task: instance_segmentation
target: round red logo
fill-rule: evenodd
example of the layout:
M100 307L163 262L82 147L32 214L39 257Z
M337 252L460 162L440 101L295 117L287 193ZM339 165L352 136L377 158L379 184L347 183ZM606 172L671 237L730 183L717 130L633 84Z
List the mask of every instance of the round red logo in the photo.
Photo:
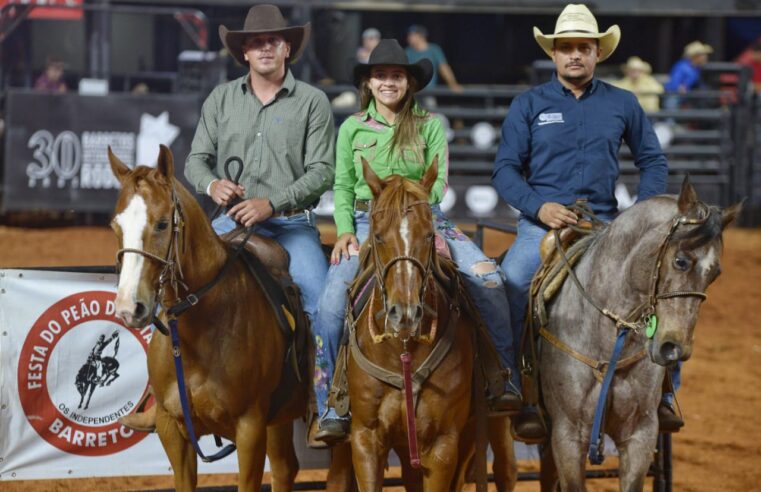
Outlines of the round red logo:
M133 431L118 423L119 418L133 411L147 389L146 355L152 329L131 330L120 323L114 316L115 293L106 291L89 291L75 294L62 299L48 308L36 321L28 333L19 357L18 384L21 403L28 421L40 436L54 446L66 452L86 456L102 456L119 452L132 446L146 437L146 433Z

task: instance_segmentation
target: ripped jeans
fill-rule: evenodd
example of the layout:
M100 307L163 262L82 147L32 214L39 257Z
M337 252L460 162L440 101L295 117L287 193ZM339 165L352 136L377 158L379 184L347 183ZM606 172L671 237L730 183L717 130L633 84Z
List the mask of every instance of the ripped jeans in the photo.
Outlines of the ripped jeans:
M445 217L437 204L432 208L435 229L447 242L453 259L462 275L466 287L481 315L498 353L503 366L512 369L514 380L518 378L512 335L509 325L509 311L501 269L490 259L458 228ZM318 303L317 313L313 329L316 345L314 384L320 418L338 418L333 409L327 407L327 398L331 385L338 349L343 331L345 310L348 302L347 289L353 280L359 267L359 259L356 255L329 267L326 284ZM367 239L369 232L369 216L367 212L355 211L355 233L360 244Z

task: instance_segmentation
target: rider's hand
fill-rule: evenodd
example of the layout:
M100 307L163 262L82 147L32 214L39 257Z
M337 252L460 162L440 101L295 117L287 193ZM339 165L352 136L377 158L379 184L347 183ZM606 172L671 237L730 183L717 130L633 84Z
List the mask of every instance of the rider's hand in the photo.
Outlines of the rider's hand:
M355 253L359 251L359 243L354 233L343 233L337 240L331 254L330 263L336 265L340 263L342 255L347 261L350 257L350 253Z
M539 210L538 215L539 220L546 225L554 229L558 229L568 225L575 225L577 222L577 215L569 210L564 206L555 202L545 202Z
M265 198L254 198L242 201L231 208L227 214L246 227L262 222L270 218L274 212L269 200Z
M210 187L210 195L214 202L220 205L227 206L233 199L236 196L242 199L245 197L245 189L241 185L233 183L232 181L224 179L220 179L213 181Z

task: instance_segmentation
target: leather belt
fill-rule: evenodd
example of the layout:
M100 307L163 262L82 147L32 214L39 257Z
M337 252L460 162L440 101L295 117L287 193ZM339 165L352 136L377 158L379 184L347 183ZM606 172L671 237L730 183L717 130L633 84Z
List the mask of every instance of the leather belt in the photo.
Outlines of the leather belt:
M304 213L306 209L300 208L302 209L298 209L284 210L279 212L275 212L272 216L272 217L279 218L283 218L290 217Z
M356 211L369 212L371 208L371 200L360 199L356 199L354 203L354 210Z

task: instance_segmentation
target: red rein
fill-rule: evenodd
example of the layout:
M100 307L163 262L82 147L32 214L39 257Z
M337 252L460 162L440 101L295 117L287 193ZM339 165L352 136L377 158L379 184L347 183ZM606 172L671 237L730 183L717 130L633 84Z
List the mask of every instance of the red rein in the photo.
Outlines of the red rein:
M402 365L407 415L408 437L408 443L410 455L410 463L413 468L418 469L421 465L418 453L415 416L411 376L411 354L405 350L400 356Z

